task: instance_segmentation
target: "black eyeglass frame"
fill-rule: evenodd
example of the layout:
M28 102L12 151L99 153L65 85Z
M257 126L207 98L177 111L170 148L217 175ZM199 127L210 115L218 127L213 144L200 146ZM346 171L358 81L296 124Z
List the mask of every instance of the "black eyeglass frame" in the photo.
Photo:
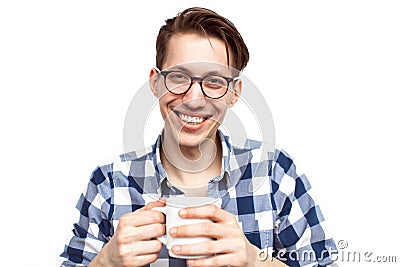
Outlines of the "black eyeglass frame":
M172 70L174 71L162 71L157 68L156 69L164 78L164 84L168 91L171 93L175 95L181 95L187 93L191 88L194 82L199 82L203 95L204 95L209 98L213 99L217 99L221 98L226 95L229 89L230 83L239 79L239 76L233 77L235 78L221 76L217 75L213 75L202 77L194 77L184 72L180 72L190 77L191 82L187 89L184 92L180 93L176 93L171 91L168 87L166 83L166 78L169 73L178 72L178 73L181 71ZM211 97L206 94L203 88L202 83L203 85L203 80L209 77L213 77L214 76L221 77L227 81L227 84L225 92L221 96L217 97Z

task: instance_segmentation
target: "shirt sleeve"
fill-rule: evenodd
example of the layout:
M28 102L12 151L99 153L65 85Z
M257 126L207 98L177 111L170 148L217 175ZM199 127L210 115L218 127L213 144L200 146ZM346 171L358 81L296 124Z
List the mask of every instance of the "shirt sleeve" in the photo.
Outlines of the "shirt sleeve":
M86 189L80 197L76 207L79 213L78 218L67 238L63 253L60 256L60 264L67 267L74 266L87 266L109 240L113 233L112 220L111 191L110 180L108 176L107 167L98 167L92 174Z
M331 255L337 252L336 246L332 237L327 234L324 218L319 207L314 201L310 194L311 186L308 179L304 174L298 175L295 164L288 154L282 151L275 152L275 164L272 170L272 198L276 211L274 233L274 251L273 256L279 259L289 266L328 266L333 263Z

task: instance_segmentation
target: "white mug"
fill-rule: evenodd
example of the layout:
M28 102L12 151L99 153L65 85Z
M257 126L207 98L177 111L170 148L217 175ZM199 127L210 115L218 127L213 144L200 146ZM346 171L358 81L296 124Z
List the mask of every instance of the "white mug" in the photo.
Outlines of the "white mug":
M200 206L208 204L215 204L216 199L209 197L174 197L166 199L166 206L162 207L154 207L153 209L161 212L166 215L166 235L158 238L167 248L171 257L187 259L191 259L208 257L210 255L177 255L173 253L171 249L173 245L179 245L200 243L208 241L213 239L207 237L174 238L169 235L169 230L173 227L184 225L192 224L196 224L206 222L210 222L210 219L195 219L191 218L189 219L181 218L178 213L180 209L188 207L193 207Z

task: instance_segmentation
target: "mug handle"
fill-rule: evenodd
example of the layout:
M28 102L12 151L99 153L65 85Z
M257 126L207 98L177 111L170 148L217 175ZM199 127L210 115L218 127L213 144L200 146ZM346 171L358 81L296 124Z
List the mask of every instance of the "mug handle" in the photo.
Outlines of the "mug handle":
M155 210L160 212L164 214L165 216L166 214L166 208L165 206L163 207L155 207L151 209L154 210ZM163 235L163 236L157 238L159 241L165 245L166 245L167 241L167 235Z

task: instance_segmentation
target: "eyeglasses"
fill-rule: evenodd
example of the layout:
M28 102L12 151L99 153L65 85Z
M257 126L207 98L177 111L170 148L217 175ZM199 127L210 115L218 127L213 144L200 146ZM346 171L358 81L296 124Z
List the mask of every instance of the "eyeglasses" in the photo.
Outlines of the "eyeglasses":
M205 96L213 99L217 99L223 97L227 93L230 83L240 78L238 77L230 78L216 75L212 75L203 77L193 77L185 72L179 71L161 71L157 69L157 70L164 78L164 82L167 90L173 94L178 95L184 94L189 91L194 82L199 82L202 91Z

